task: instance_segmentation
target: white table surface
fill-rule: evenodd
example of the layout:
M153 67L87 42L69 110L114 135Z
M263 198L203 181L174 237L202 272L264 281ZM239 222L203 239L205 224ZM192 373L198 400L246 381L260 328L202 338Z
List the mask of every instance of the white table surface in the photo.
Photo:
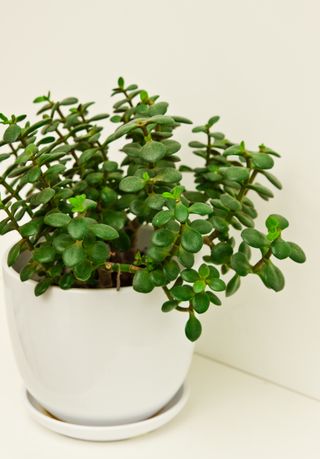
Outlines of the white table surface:
M198 458L207 459L320 459L320 403L316 401L195 354L189 378L192 390L190 401L184 410L170 423L157 431L131 440L109 443L92 443L69 439L46 430L29 419L22 402L22 382L17 371L11 349L6 324L2 296L0 294L0 359L1 365L0 390L0 459L96 459L100 458L125 459L192 459Z

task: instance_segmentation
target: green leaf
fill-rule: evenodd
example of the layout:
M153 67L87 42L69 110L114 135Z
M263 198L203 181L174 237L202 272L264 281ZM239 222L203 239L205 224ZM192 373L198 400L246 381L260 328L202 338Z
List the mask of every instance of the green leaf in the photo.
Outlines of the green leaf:
M109 206L117 201L118 197L118 194L113 189L108 186L106 186L102 188L101 193L101 199L103 203Z
M304 263L306 260L306 256L304 252L300 246L293 242L288 242L288 243L290 247L290 253L289 257L294 261L298 263Z
M64 105L63 106L76 104L78 103L78 99L74 97L70 97L63 99L60 103L60 105Z
M215 215L211 217L210 216L210 221L213 227L219 231L222 232L227 232L228 230L228 224L226 220L223 218Z
M175 233L167 229L159 229L153 233L152 239L152 243L158 246L163 247L170 246L174 241L176 237Z
M152 282L151 277L149 272L143 269L141 269L136 272L133 279L133 287L135 291L142 293L148 293L152 291L154 287L153 283Z
M245 254L240 252L236 253L236 254L232 255L230 262L231 266L236 272L238 274L241 276L245 276L251 271L251 267L247 258Z
M173 216L173 214L171 210L161 210L154 216L152 222L153 226L159 227L164 225L168 223L171 219Z
M119 77L118 79L118 83L117 81L119 88L121 88L123 89L124 87L124 81L123 77Z
M235 274L230 280L227 285L226 288L226 296L228 297L232 295L239 289L241 281L240 278L241 277L237 274Z
M37 297L43 294L47 291L50 286L52 282L52 279L48 278L47 278L43 280L42 280L38 283L37 284L34 291L35 291L35 296L37 296Z
M161 307L162 312L169 312L175 309L178 305L179 304L175 301L171 301L171 300L169 301L165 301L167 302L163 303L162 308Z
M46 215L43 222L50 226L55 227L63 227L69 224L71 220L70 216L66 214L59 212L53 212L51 213Z
M55 260L56 252L54 248L50 246L44 245L37 248L35 249L33 253L33 259L39 262L40 263L49 263Z
M15 163L18 164L24 164L34 156L37 151L37 148L35 144L31 143L26 147L24 152L17 158Z
M188 143L191 148L195 148L198 149L198 148L202 149L206 148L206 145L205 144L198 141L192 141Z
M87 254L92 261L96 264L99 265L103 263L109 258L110 254L110 250L108 246L102 241L98 241L91 245L90 245L88 249L86 249Z
M259 169L270 169L274 166L274 162L272 158L272 157L265 153L251 153L251 155L252 161L255 167Z
M36 207L42 204L46 204L47 203L54 197L55 193L55 191L51 188L46 188L41 191L31 196L30 201L31 205Z
M197 271L193 269L186 269L181 272L181 276L184 281L192 283L198 280L199 279L199 275Z
M68 235L70 234L63 233L61 234L60 234L55 237L54 238L52 242L53 246L57 252L62 253L63 253L66 248L70 246L74 243L74 240Z
M210 288L215 291L222 291L226 289L226 286L223 280L218 278L213 278L215 279L207 279L207 283Z
M33 101L33 103L39 103L48 101L48 97L46 96L40 96L36 97Z
M68 202L71 204L73 213L81 213L91 208L95 208L98 204L94 201L89 199L86 199L86 195L84 194L80 194L82 195L78 195L68 198Z
M57 164L48 168L44 175L49 180L57 179L58 178L57 176L61 174L65 171L66 168L65 165L61 164ZM39 169L39 176L40 174L40 168L36 168Z
M243 230L241 234L241 235L243 239L249 246L257 248L261 248L269 246L270 242L264 234L257 230L252 228L248 228L244 230Z
M235 211L237 211L241 209L241 203L235 198L228 194L222 194L220 197L220 199L223 205L224 206L229 209Z
M176 300L181 301L187 301L191 299L194 295L194 293L192 287L188 285L179 285L172 287L170 291L171 294Z
M239 252L244 253L246 256L249 261L251 257L251 250L249 246L246 242L242 241L239 246Z
M265 223L269 231L273 232L277 230L281 230L286 229L289 225L289 224L288 220L284 217L280 215L274 214L268 216Z
M178 257L179 261L183 266L187 268L191 268L193 266L194 262L194 257L193 253L186 251L180 246L178 250Z
M185 227L182 233L181 238L181 244L183 248L187 251L192 253L196 253L200 251L203 245L203 240L201 234L190 227Z
M196 202L189 207L189 213L197 214L202 215L210 215L213 211L212 207L207 204L200 202Z
M125 191L123 192L133 193L142 190L145 186L145 182L142 178L135 176L130 176L123 179L122 179L119 185L120 190Z
M196 312L200 314L205 313L208 309L210 304L210 300L208 294L203 292L204 293L198 293L194 296L192 300L192 304Z
M23 282L33 278L36 272L36 270L35 266L31 264L27 264L21 269L20 274L20 280Z
M3 140L7 143L12 143L16 141L18 139L21 132L21 128L17 125L16 124L12 124L6 129L3 136Z
M180 268L177 262L173 260L170 260L164 264L163 268L164 274L165 274L167 279L169 282L175 280L179 274L180 272Z
M214 263L219 264L223 264L228 263L231 255L232 255L233 251L232 246L227 242L220 242L214 246L211 252L211 259Z
M73 269L74 274L77 279L84 282L88 280L91 276L92 272L92 267L91 263L87 260L83 260L83 261L75 265Z
M148 162L153 163L158 161L165 156L166 152L166 148L165 147L162 143L154 141L150 141L145 144L142 148L140 153L143 160Z
M220 116L215 116L211 117L208 121L208 123L207 123L209 127L211 127L215 124L220 120Z
M166 151L166 156L170 156L178 152L181 148L181 144L178 142L174 140L170 139L166 139L162 141L162 143L165 147Z
M9 158L10 158L11 154L9 153L4 153L0 154L0 162L4 161Z
M243 150L239 144L234 144L236 145L233 145L224 150L223 155L224 156L239 155L243 154Z
M266 199L271 198L274 196L271 190L264 186L258 183L253 184L247 186L249 188L257 192L262 198Z
M124 227L126 220L126 215L124 212L109 210L110 209L103 211L103 223L107 224L119 231L120 230Z
M263 173L266 178L277 188L281 190L282 189L282 185L280 181L274 175L269 172L264 171Z
M284 276L278 267L273 264L270 260L266 260L260 269L259 268L258 274L261 279L265 285L267 287L277 292L283 289L285 284Z
M206 287L206 282L204 280L200 279L196 281L195 281L193 285L193 291L196 293L200 293L204 291Z
M78 218L71 220L71 221L68 225L67 229L69 234L73 239L78 240L83 240L86 235L88 231L88 226L87 221L83 218Z
M237 217L240 222L241 223L246 226L249 227L254 227L254 220L248 215L243 212L236 212L235 216Z
M83 165L87 162L88 162L94 158L99 158L99 156L97 154L98 151L97 148L91 148L82 152L82 153L78 160L79 165Z
M179 182L182 178L182 176L180 172L175 169L171 167L166 167L168 168L164 168L152 179L156 182L160 182L172 184L171 183Z
M23 237L28 237L37 235L40 230L42 223L42 219L40 218L34 218L33 220L25 224L20 227L20 232Z
M59 281L59 287L64 290L71 289L75 281L74 275L71 273L65 273Z
M86 177L86 180L89 185L93 185L93 186L102 184L103 180L104 180L104 176L103 172L91 172L93 173L89 173Z
M90 230L98 237L105 240L111 240L115 239L119 237L119 233L112 227L108 225L98 223L91 226L90 225Z
M277 258L279 259L283 259L287 258L290 254L291 251L290 244L280 238L278 238L273 242L271 247L273 255Z
M77 243L74 244L66 248L62 255L64 263L67 267L72 267L84 261L85 257L85 253L83 247Z
M153 260L157 262L161 262L162 261L167 257L169 253L167 248L165 247L158 247L154 246L148 249L147 255Z
M200 336L202 331L202 327L200 321L193 315L195 314L190 314L190 315L185 327L185 333L188 339L193 342L197 340Z
M181 116L172 116L173 119L178 123L188 124L192 124L192 121L191 120Z
M209 221L205 220L200 220L194 220L190 225L190 227L201 234L207 234L211 232L212 230L212 225Z
M249 177L250 172L247 168L239 166L231 166L226 169L223 172L226 178L231 181L242 182L248 179Z
M167 279L162 269L157 269L150 272L151 279L154 286L163 286L167 284Z
M174 119L168 116L162 115L156 115L149 118L148 119L148 124L153 123L170 127L174 125L175 123Z
M89 117L91 118L87 121L90 123L94 121L99 121L104 119L109 118L109 114L107 113L100 113L102 114L98 114L92 117Z
M107 138L106 143L109 143L113 141L118 139L127 134L133 130L137 128L136 123L137 122L134 121L130 122L120 126L116 131Z
M222 303L220 299L212 292L211 291L207 291L206 294L208 297L211 303L216 304L214 305L220 306Z
M188 209L182 202L178 202L175 209L175 217L178 221L182 223L186 221L187 220L189 215Z
M166 102L159 102L154 104L149 107L149 114L150 116L159 115L164 115L166 112L168 107L168 103Z
M161 196L155 194L149 196L146 201L146 205L152 209L157 210L163 209L162 208L165 202L165 199Z
M10 250L7 257L7 265L10 267L14 265L18 258L21 252L22 246L21 241L20 240L19 242L13 245Z
M202 279L206 279L210 274L210 270L209 266L204 263L199 267L198 273L199 271L199 275Z
M207 126L203 125L201 126L197 126L192 129L193 134L194 133L198 133L202 132L203 133L207 133L208 131L208 130Z

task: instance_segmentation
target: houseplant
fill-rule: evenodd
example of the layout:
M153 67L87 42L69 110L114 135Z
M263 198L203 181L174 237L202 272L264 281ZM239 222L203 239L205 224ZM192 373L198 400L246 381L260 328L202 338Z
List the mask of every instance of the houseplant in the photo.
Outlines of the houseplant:
M4 129L0 159L4 171L0 178L1 195L0 204L4 217L0 224L0 235L15 230L20 238L9 250L4 271L10 329L20 370L31 393L56 416L71 422L98 424L129 422L149 417L171 398L185 379L192 353L192 344L201 334L200 316L212 305L221 305L221 292L229 296L237 291L243 276L256 274L268 288L278 291L284 287L284 276L272 260L289 258L302 264L306 257L298 245L283 238L282 233L288 226L287 219L274 213L267 218L265 233L254 229L257 213L248 193L266 200L274 196L269 188L256 181L261 178L280 189L282 184L270 172L278 153L261 144L256 152L248 150L244 142L234 143L213 128L220 118L214 115L207 123L191 130L203 137L189 144L201 161L200 167L179 166L180 143L173 139L174 130L183 123L190 124L188 119L167 114L168 104L133 85L126 86L122 77L111 95L121 97L114 105L114 115L88 113L92 103L80 103L73 96L56 102L49 95L37 97L34 102L41 105L39 122L29 123L24 115L8 117L0 113ZM183 172L195 174L195 190L186 190L181 183ZM104 130L99 124L108 118L117 128L104 137ZM115 143L122 154L114 159L108 156ZM195 255L204 250L203 262L195 264ZM125 392L127 396L123 407L118 406ZM99 377L103 384L94 388ZM186 338L181 329L184 325Z

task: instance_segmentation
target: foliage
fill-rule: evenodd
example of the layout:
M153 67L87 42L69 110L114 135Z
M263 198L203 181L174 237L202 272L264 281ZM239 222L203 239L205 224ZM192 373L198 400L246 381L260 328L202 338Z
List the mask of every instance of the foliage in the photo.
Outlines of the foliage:
M195 169L182 165L178 170L180 143L172 138L176 127L192 122L180 116L168 115L168 104L133 85L126 86L122 77L111 95L121 97L114 105L114 115L102 114L92 115L89 111L93 103L80 103L73 96L56 102L49 95L37 97L34 102L41 105L38 122L25 121L26 115L8 117L0 113L0 119L5 128L0 156L4 172L0 179L2 194L0 206L6 216L0 223L0 235L16 230L21 239L10 249L7 265L12 266L24 251L32 255L20 273L21 280L36 279L35 295L42 295L52 284L68 290L74 286L95 288L131 285L138 292L147 293L160 286L168 297L161 308L165 312L176 310L187 313L185 333L192 342L201 335L201 324L197 316L207 311L211 305L220 305L221 301L217 293L225 291L227 296L234 294L240 286L241 278L249 274L256 274L268 288L278 291L284 287L284 276L272 260L288 258L302 264L306 257L298 245L283 239L282 233L289 224L281 215L270 215L266 222L266 233L254 229L257 213L248 192L268 200L274 195L270 189L255 180L261 177L280 190L282 184L270 172L278 153L261 144L257 152L248 150L244 142L234 143L213 129L220 117L214 116L204 125L193 128L193 132L202 136L202 140L193 140L189 145L204 163ZM144 225L149 225L154 229L150 246L145 253L136 250L137 231ZM109 146L120 139L123 156L117 162L108 158ZM194 172L196 190L186 190L181 184L183 172ZM99 122L107 118L119 126L106 138ZM204 246L207 250L200 267L195 269L195 256ZM259 254L257 261L251 263L251 247ZM241 230L240 244L233 236ZM226 274L229 280L222 279Z

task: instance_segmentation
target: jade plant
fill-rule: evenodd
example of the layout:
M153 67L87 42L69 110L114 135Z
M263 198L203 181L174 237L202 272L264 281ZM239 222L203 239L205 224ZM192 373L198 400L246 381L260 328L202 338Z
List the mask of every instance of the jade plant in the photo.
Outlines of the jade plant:
M49 93L34 100L40 107L37 122L27 121L25 115L0 116L4 131L0 147L1 187L0 208L4 218L0 223L0 235L16 230L20 238L9 251L7 262L12 267L22 253L27 253L26 261L20 272L21 281L35 280L35 295L41 295L53 284L63 289L78 288L118 288L130 285L138 292L147 294L155 288L162 288L165 294L162 309L165 313L175 310L186 314L185 334L193 342L202 334L199 316L208 310L210 304L220 306L219 294L232 295L238 290L242 277L253 274L259 277L265 286L277 292L284 288L284 276L273 260L289 258L299 263L305 262L305 255L298 245L283 238L283 232L288 226L287 218L273 213L267 218L265 232L255 229L256 210L252 198L271 199L274 193L264 184L259 184L259 178L281 190L281 182L270 172L278 153L261 144L256 152L249 150L243 142L233 143L222 133L214 130L219 117L214 115L205 124L191 129L199 138L188 143L202 163L195 168L180 164L179 152L182 144L173 139L174 131L182 124L192 124L188 118L168 114L168 104L133 84L127 85L120 77L111 95L120 98L113 106L113 114L90 114L93 102L81 103L74 96L56 102ZM151 241L145 250L137 250L137 233L145 225L152 229ZM195 180L194 190L186 189L181 183L183 173L193 173ZM114 129L100 126L107 117ZM110 149L121 151L110 160Z

